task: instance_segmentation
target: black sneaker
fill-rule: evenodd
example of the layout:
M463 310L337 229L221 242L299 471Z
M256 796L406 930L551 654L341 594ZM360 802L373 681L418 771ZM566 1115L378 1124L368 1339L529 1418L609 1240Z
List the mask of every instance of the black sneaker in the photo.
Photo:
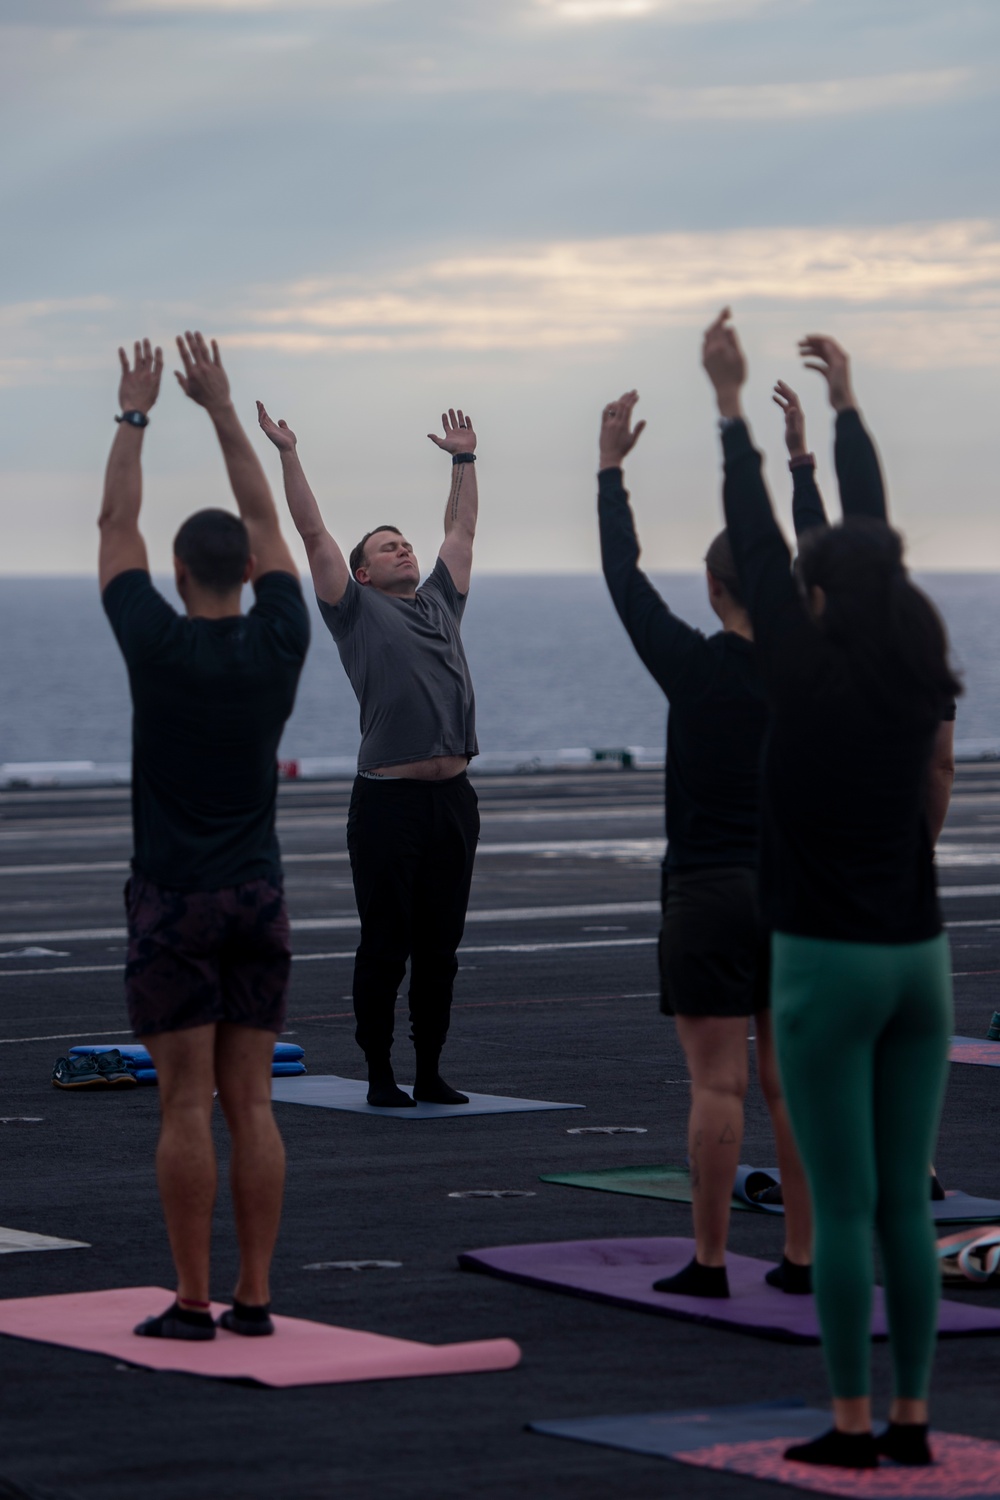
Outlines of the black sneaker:
M163 1313L146 1319L134 1328L133 1332L138 1336L187 1341L207 1341L216 1338L216 1327L210 1313L182 1307L176 1302Z
M138 1086L138 1081L129 1068L126 1060L121 1052L116 1048L111 1050L93 1055L93 1059L100 1073L110 1087L118 1089L123 1088L132 1088Z
M54 1087L70 1090L106 1090L111 1086L108 1079L98 1066L96 1057L92 1055L60 1057L53 1068L52 1081Z

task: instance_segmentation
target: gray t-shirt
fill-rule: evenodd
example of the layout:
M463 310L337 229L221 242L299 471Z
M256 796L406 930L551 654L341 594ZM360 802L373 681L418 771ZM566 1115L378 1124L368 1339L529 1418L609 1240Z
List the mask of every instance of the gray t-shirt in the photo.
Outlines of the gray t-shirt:
M341 659L360 705L361 743L358 762L359 771L444 756L477 754L474 693L459 629L467 596L458 592L446 565L439 557L433 570L412 599L403 599L351 580L341 601L334 606L318 600L320 612L338 647Z

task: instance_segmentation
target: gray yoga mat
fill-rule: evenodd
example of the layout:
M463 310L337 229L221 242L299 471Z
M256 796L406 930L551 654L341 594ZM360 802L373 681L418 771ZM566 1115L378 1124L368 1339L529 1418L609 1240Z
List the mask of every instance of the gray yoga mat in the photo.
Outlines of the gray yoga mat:
M385 1108L372 1106L367 1103L367 1083L363 1080L348 1079L333 1075L309 1075L305 1077L274 1079L272 1085L272 1101L296 1104L391 1118L404 1121L466 1117L476 1115L516 1112L582 1109L584 1105L469 1093L469 1103L465 1105L443 1105L420 1102L415 1107ZM412 1086L403 1084L405 1090Z

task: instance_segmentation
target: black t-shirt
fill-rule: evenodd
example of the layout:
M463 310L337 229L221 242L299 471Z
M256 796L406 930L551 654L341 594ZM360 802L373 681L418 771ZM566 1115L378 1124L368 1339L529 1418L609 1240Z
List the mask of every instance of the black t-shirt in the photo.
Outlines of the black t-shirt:
M182 890L216 890L261 878L280 879L281 869L275 826L277 751L284 725L292 711L298 680L309 642L309 618L297 577L273 571L255 581L256 603L248 614L216 619L180 616L156 590L147 571L130 570L115 577L103 592L103 604L128 666L133 705L132 804L135 848L132 868L160 886Z
M758 857L760 760L768 716L752 643L729 631L707 637L676 617L638 566L639 546L620 468L600 471L598 507L603 569L612 600L640 658L669 699L666 765L667 870L707 865L756 866Z
M949 706L942 701L935 718L915 705L911 714L877 700L849 660L808 615L790 570L790 553L775 520L761 473L761 460L742 421L724 428L726 522L754 630L758 661L772 716L764 758L760 879L764 920L775 931L810 937L889 944L915 942L935 937L941 929L926 803L927 772L937 724Z

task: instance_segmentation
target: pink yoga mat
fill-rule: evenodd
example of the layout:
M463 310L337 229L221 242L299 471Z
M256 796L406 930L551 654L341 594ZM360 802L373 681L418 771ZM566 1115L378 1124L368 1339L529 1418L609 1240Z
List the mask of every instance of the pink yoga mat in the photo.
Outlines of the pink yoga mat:
M214 1341L196 1342L142 1338L131 1332L135 1325L171 1305L173 1293L156 1286L0 1300L0 1333L91 1352L148 1368L225 1379L239 1379L279 1387L504 1370L520 1362L519 1345L506 1338L436 1346L294 1318L274 1316L276 1331L272 1337L248 1338L219 1329ZM212 1304L214 1317L224 1310L224 1304Z

